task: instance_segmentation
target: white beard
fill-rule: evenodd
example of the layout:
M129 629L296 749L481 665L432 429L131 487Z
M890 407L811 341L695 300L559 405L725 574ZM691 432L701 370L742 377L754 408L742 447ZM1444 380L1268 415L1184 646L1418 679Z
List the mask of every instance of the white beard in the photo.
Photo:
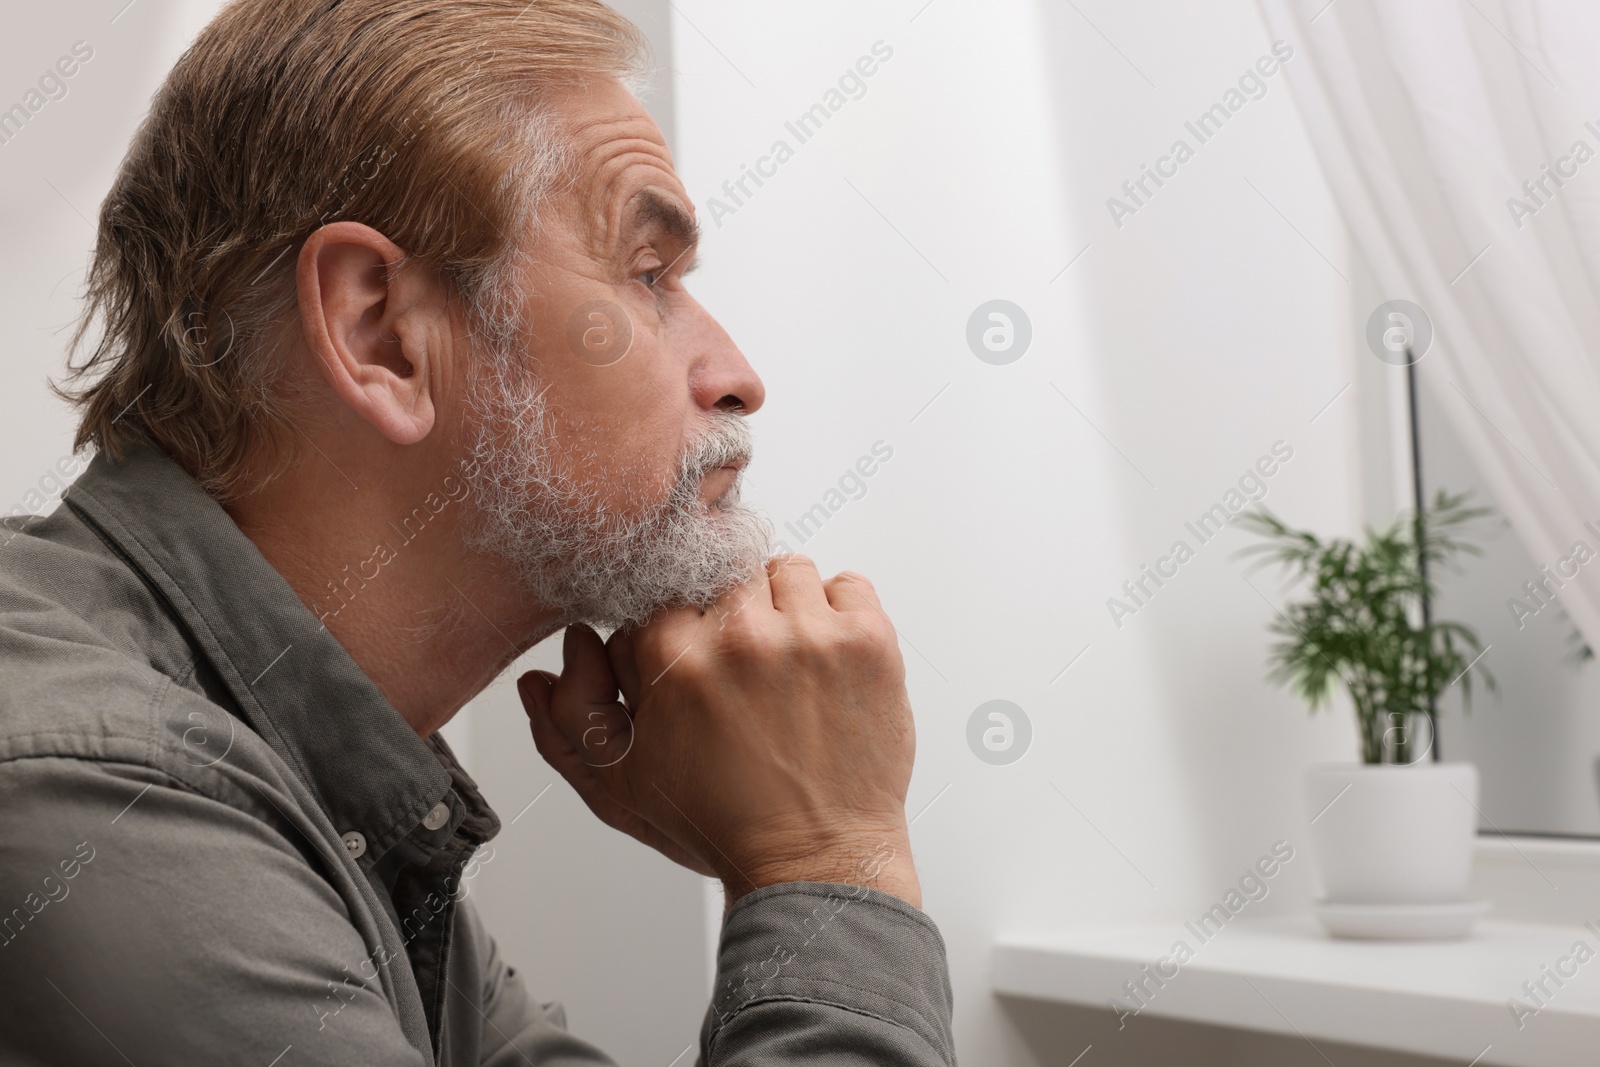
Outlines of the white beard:
M635 517L622 516L602 499L596 487L606 465L600 457L590 457L589 470L574 477L558 471L546 398L533 375L484 371L475 382L473 402L480 422L473 448L477 474L470 479L475 513L469 537L472 548L509 563L523 591L543 608L559 611L563 620L612 628L641 623L663 606L705 605L753 576L771 554L772 528L764 517L739 501L742 471L728 492L708 507L699 497L704 476L720 467L752 457L751 434L743 416L721 411L708 413L709 430L686 447L675 483L664 500L644 505Z

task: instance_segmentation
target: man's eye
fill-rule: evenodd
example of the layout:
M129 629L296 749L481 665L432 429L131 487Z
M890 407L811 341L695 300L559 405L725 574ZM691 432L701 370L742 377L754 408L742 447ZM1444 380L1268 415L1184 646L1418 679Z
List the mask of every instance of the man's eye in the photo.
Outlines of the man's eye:
M635 277L649 288L654 289L658 283L663 272L661 269L657 268L639 273Z

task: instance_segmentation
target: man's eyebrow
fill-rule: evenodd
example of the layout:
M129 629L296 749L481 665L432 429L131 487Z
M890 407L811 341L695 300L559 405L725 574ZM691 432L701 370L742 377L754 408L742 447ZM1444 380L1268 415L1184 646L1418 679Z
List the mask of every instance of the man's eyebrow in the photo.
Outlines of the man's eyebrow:
M633 214L626 229L631 234L651 225L657 225L668 234L688 246L697 244L700 237L700 229L696 221L679 205L651 190L644 190L632 198Z

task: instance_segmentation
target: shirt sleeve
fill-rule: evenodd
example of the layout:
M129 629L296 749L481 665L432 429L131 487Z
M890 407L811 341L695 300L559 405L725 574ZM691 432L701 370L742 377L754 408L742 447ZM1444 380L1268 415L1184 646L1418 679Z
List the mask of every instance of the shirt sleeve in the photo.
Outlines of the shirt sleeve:
M209 797L159 771L139 765L52 757L17 759L0 764L0 999L9 1021L0 1028L0 1062L49 1067L113 1067L215 1063L421 1067L425 1056L408 1042L378 981L353 980L347 967L369 955L341 900L291 840L294 831L257 800L260 813Z
M710 1067L955 1067L950 1023L952 1002L942 938L929 917L897 898L861 887L819 883L789 883L760 889L740 899L725 920L720 941L717 989L702 1029L699 1066ZM484 1067L614 1067L614 1060L567 1032L560 1004L534 1002L516 972L505 965L474 919L472 940L488 961L484 969Z
M896 897L862 887L819 883L788 883L759 889L738 900L725 920L720 941L716 990L701 1033L700 1067L852 1067L955 1067L951 1030L952 999L943 941L934 923L923 913Z

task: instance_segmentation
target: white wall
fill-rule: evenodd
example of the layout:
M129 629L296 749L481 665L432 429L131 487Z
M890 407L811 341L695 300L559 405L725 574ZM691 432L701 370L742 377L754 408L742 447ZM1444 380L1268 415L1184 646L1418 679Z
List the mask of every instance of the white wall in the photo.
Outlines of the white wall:
M0 145L0 320L5 354L0 389L0 514L22 504L30 491L60 498L51 481L39 486L60 458L70 455L73 423L65 407L48 394L45 380L60 373L89 251L93 244L98 209L150 97L184 47L220 4L214 0L141 0L130 7L125 0L90 0L72 5L29 5L6 11L6 32L0 35L0 110L22 101L44 72L81 40L94 54L67 82L66 96L46 103L17 136Z

